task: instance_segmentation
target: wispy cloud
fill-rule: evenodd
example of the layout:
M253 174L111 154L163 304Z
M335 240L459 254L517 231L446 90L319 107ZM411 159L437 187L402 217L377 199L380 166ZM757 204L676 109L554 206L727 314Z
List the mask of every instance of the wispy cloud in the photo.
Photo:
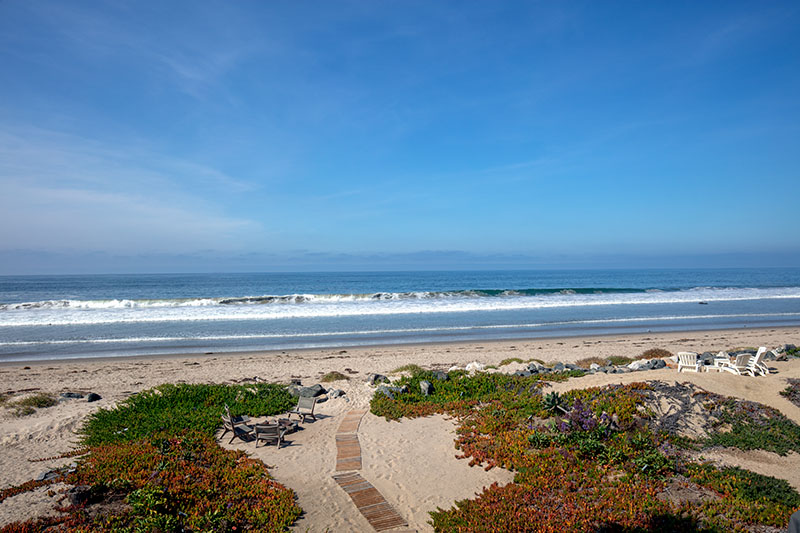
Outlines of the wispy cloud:
M28 128L23 132L11 133L0 134L0 225L16 230L4 232L0 240L0 248L99 250L190 251L205 248L236 249L263 232L258 222L226 214L225 201L215 202L197 191L216 193L210 197L219 199L251 189L250 185L210 167L150 152L141 147L108 146L101 142L52 131Z

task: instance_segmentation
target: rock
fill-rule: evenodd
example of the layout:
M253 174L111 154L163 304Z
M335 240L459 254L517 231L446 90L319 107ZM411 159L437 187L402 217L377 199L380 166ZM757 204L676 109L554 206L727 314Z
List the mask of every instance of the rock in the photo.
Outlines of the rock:
M599 364L595 363L591 363L589 368L591 369L589 370L597 370L601 368Z
M423 380L419 383L421 391L423 395L428 396L433 393L433 386L430 382L426 380Z
M467 372L479 372L484 370L485 369L485 365L476 361L473 362L469 363L468 363L465 368Z
M63 398L70 398L79 399L84 397L84 395L79 393L73 392L64 392L59 395Z
M565 366L563 363L559 362L557 362L552 368L553 372L562 372L565 370Z
M521 370L514 372L515 377L516 376L524 377L528 377L532 375L532 372L531 372L527 370Z
M627 365L627 368L632 371L637 371L643 368L642 362L636 361L633 362Z
M442 371L434 371L433 374L435 379L439 381L446 381L450 378L449 377L447 373Z
M764 353L763 359L767 361L772 361L777 360L777 354L773 351L769 351L769 350Z
M567 369L572 371L577 370L583 370L578 366L574 364L570 363L565 364L565 366Z
M287 387L287 391L294 397L318 397L327 392L319 383L311 387L304 387L292 384Z
M322 395L316 397L316 403L323 403L327 401L328 400L328 396L326 394L322 394Z
M714 360L714 354L710 352L704 352L698 356L698 361L702 362L702 364L707 365L712 365Z
M655 369L661 369L667 367L666 362L662 359L654 359L652 363L652 368Z
M381 393L385 395L391 399L395 399L396 395L402 394L408 392L408 390L405 386L401 387L385 385L381 385L376 389L376 393Z
M615 367L611 365L606 365L608 366L601 367L600 371L604 372L605 373L611 373L611 374L615 373Z
M333 398L337 398L345 395L344 391L340 389L329 389L328 392L328 397Z
M92 392L87 395L87 402L94 402L99 400L103 398L98 394Z
M630 373L631 371L629 368L625 367L617 367L615 371L615 373Z
M781 347L777 349L782 353L785 352L792 352L796 350L798 348L793 344L785 344Z
M367 382L371 385L375 385L379 383L388 383L390 382L389 378L385 376L380 374L373 373L368 375Z
M48 470L43 472L36 476L35 481L40 481L51 480L56 478L60 476L60 472L52 470Z
M73 506L80 506L89 502L92 498L93 494L92 487L87 485L79 485L69 489L66 493L68 499Z

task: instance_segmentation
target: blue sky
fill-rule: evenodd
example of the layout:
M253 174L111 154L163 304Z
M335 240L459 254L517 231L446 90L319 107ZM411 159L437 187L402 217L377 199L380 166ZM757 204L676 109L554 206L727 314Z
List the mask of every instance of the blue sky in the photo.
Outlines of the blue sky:
M0 11L0 274L75 272L689 266L800 266L800 98L800 6L795 2L294 2L100 2L3 0Z

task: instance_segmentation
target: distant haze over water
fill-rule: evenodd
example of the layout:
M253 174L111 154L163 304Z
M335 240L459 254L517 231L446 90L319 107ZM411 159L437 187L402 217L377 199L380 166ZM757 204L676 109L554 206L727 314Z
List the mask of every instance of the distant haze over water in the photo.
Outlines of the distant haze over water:
M0 276L0 361L15 361L151 354L259 350L441 341L507 339L615 333L800 325L800 268L766 269L497 271L382 272L51 276Z

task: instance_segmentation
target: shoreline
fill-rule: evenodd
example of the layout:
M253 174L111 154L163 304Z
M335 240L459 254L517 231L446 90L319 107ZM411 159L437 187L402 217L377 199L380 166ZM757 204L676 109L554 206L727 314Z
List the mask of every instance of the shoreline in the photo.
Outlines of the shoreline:
M175 353L63 358L59 359L41 359L14 361L0 361L0 368L19 366L34 366L94 363L98 364L117 363L128 361L179 360L193 360L260 356L265 357L289 354L305 355L332 351L353 353L392 349L400 351L419 350L427 347L438 348L450 346L462 348L482 346L482 350L492 346L501 349L521 344L528 345L560 343L566 345L568 341L577 341L586 342L618 338L629 340L653 340L657 337L669 342L678 342L670 337L692 335L719 335L725 333L780 334L782 332L800 342L800 326L765 326L750 328L695 329L661 332L623 333L611 333L588 335L537 337L505 339L468 340L375 344L363 344L308 348L290 348L282 349ZM683 351L699 351L687 348Z

